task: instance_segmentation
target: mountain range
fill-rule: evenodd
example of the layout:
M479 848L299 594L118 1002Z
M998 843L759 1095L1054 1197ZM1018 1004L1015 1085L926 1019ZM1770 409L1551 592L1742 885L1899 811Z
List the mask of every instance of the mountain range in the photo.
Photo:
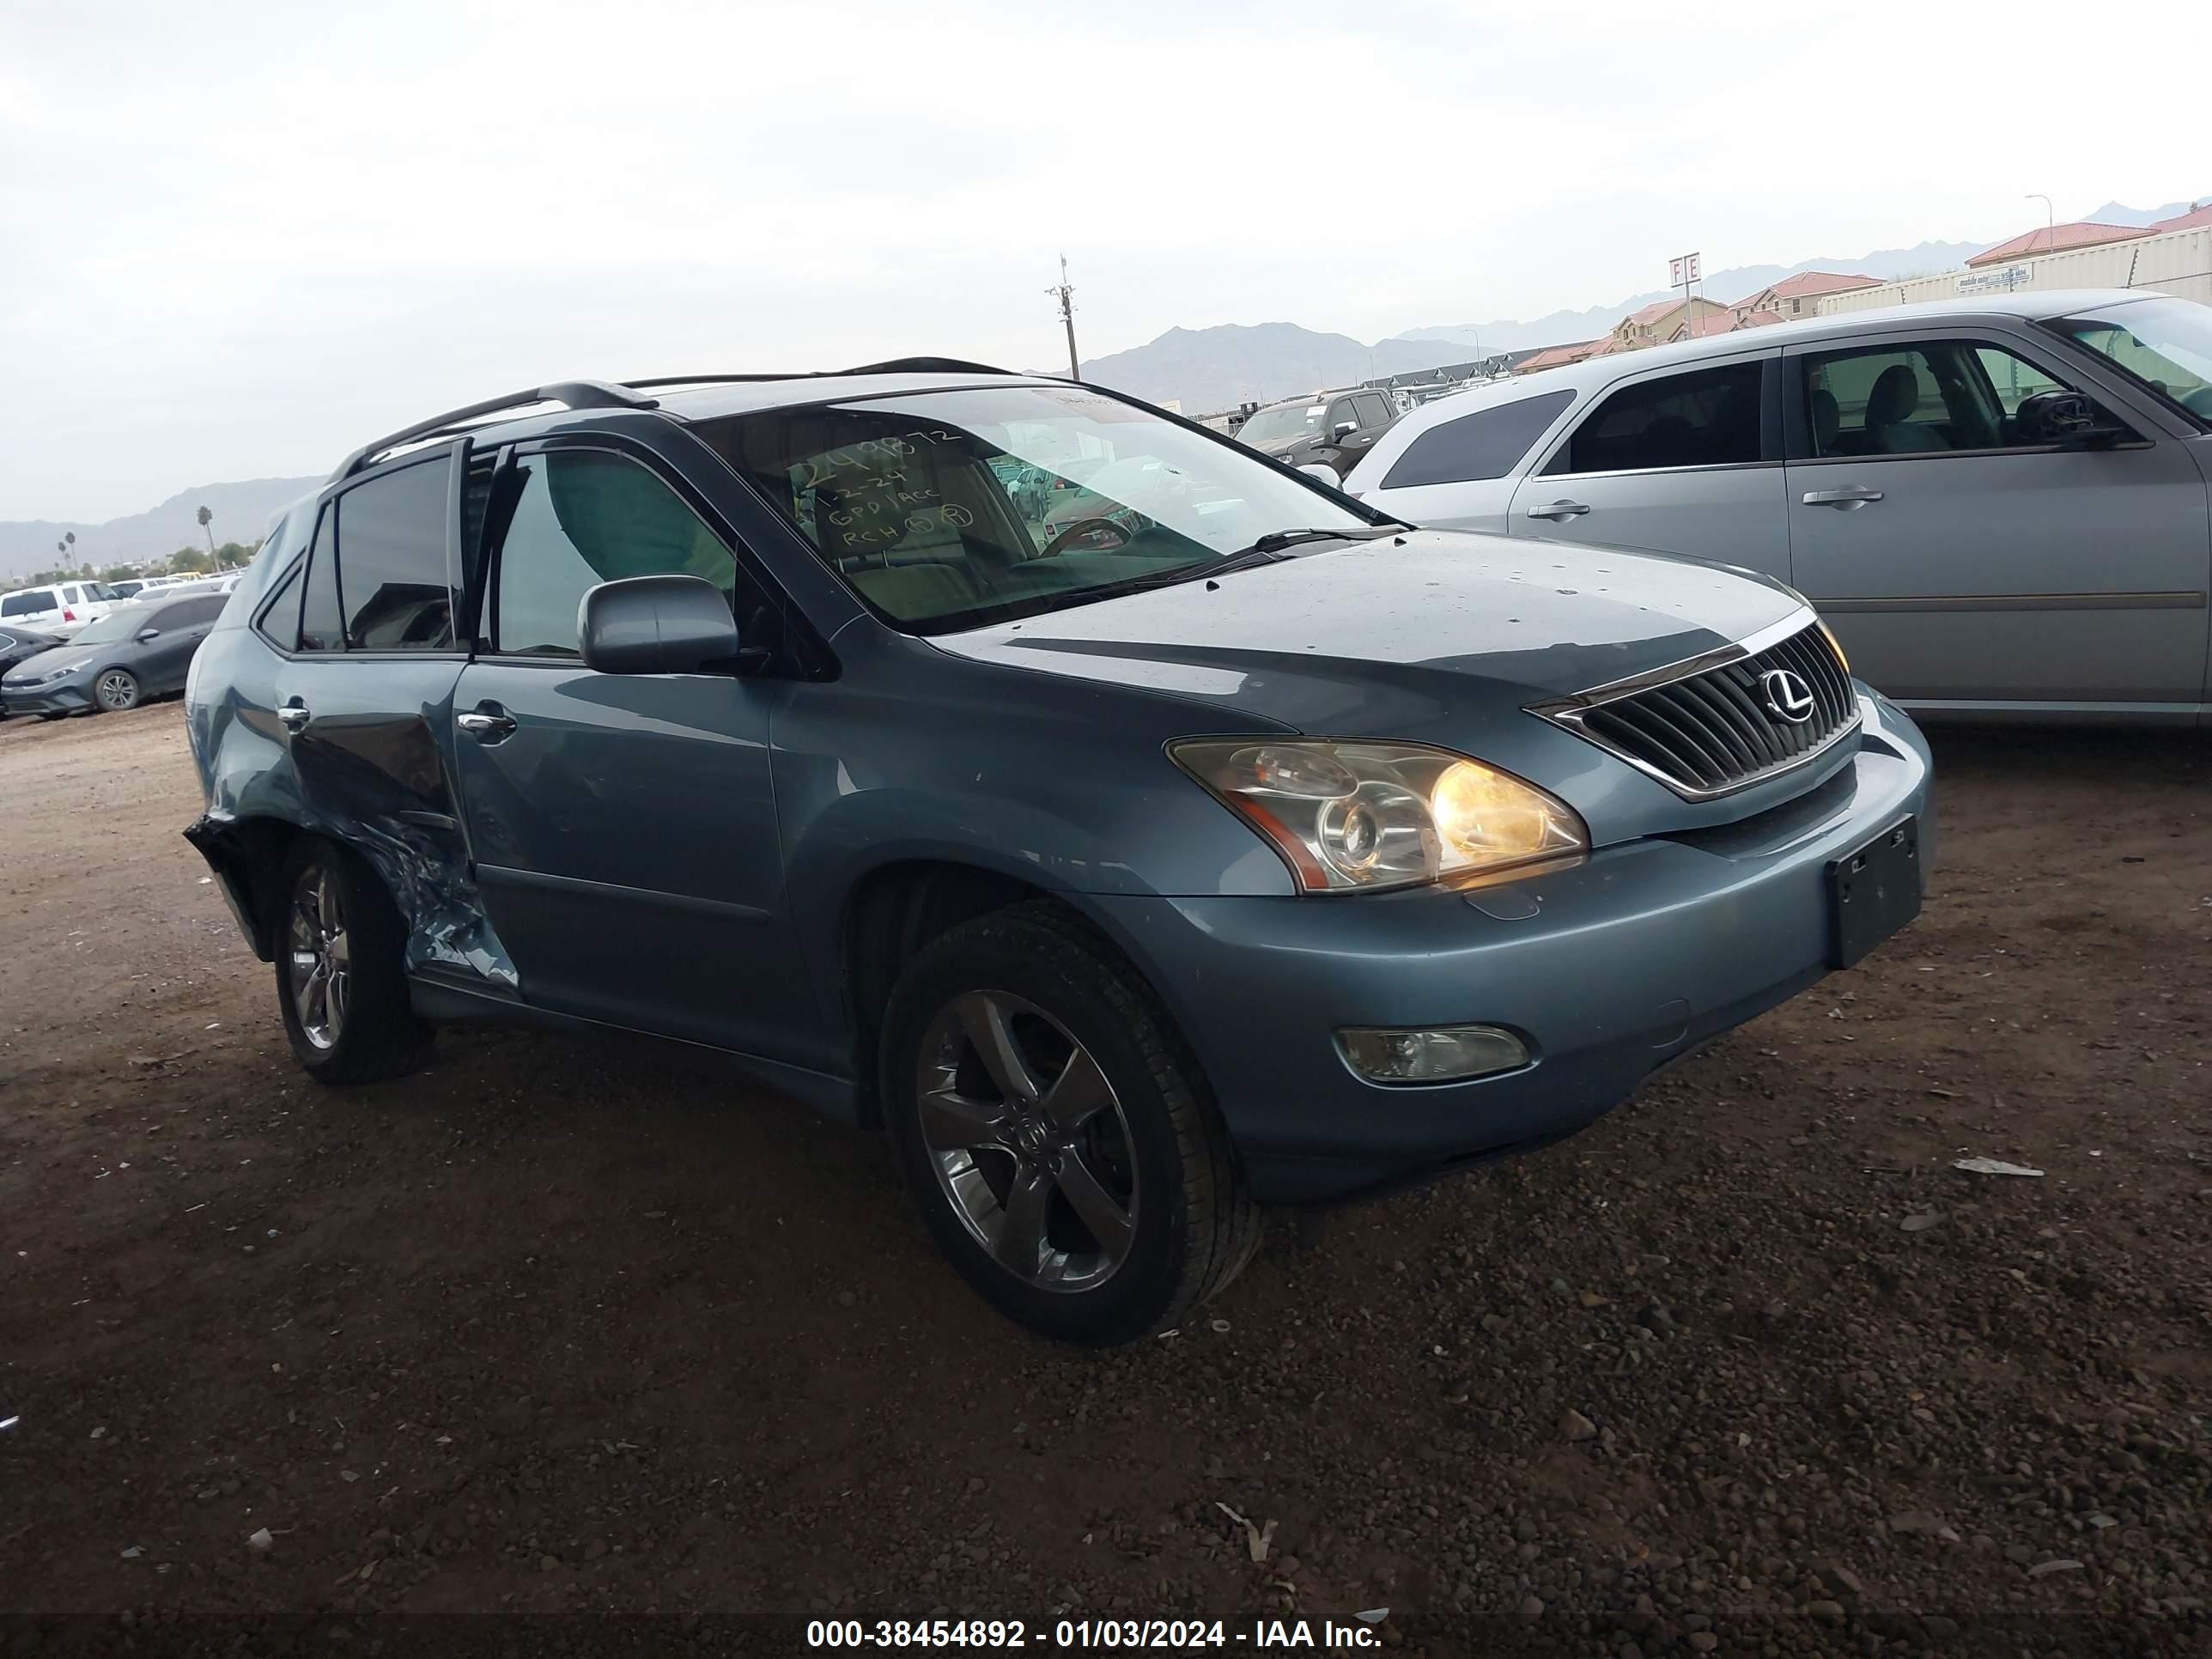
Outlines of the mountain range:
M1303 392L1594 337L1636 309L1671 295L1663 289L1631 295L1611 305L1553 312L1537 318L1417 327L1370 344L1342 334L1315 331L1290 322L1171 328L1145 345L1082 362L1082 377L1155 402L1177 401L1194 416ZM57 542L71 531L77 535L70 559L95 567L155 556L205 542L195 516L203 504L213 512L216 539L252 542L264 534L270 515L320 484L320 478L300 477L213 483L182 491L148 511L98 524L43 520L0 521L0 581L54 564ZM1852 258L1819 258L1788 265L1747 265L1712 272L1701 285L1709 297L1731 303L1796 272L1813 270L1867 275L1889 280L1954 269L1983 244L1926 241ZM2093 222L2140 227L2191 210L2191 201L2137 210L2113 201L2084 216Z
M1201 329L1172 328L1146 344L1083 362L1082 377L1154 401L1179 400L1186 414L1200 415L1235 407L1246 400L1266 402L1324 386L1334 386L1490 356L1594 338L1644 305L1671 297L1670 289L1634 294L1610 305L1553 312L1529 320L1507 319L1413 328L1370 345L1346 335L1315 332L1294 324L1222 325ZM1788 264L1747 265L1709 272L1699 291L1725 304L1750 295L1791 274L1811 270L1870 276L1887 281L1955 269L1985 244L1932 240L1855 257L1820 257ZM2141 226L2189 210L2194 204L2185 200L2145 210L2111 202L2084 216L2094 222Z
M197 522L197 510L204 504L211 512L215 540L251 544L263 538L273 514L323 483L319 477L259 479L207 484L182 491L149 510L98 524L40 520L0 521L0 578L20 578L55 565L63 558L56 544L72 531L77 538L68 556L72 564L91 563L96 570L112 564L166 556L185 546L205 546L206 535Z

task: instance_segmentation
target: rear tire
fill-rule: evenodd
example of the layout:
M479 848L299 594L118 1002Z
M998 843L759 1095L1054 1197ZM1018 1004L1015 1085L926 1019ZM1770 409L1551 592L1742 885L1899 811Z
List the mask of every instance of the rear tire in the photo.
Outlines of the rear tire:
M1054 1339L1095 1346L1126 1342L1174 1323L1229 1283L1255 1252L1261 1230L1200 1070L1151 988L1106 942L1054 904L1033 901L951 928L917 954L895 987L885 1013L878 1072L885 1121L902 1170L936 1241L973 1288L1007 1317Z
M411 1011L404 969L404 927L382 882L357 854L310 836L302 840L287 863L280 888L283 909L274 920L276 982L281 1016L295 1058L312 1078L328 1085L355 1085L399 1074L419 1064L428 1045L429 1030Z

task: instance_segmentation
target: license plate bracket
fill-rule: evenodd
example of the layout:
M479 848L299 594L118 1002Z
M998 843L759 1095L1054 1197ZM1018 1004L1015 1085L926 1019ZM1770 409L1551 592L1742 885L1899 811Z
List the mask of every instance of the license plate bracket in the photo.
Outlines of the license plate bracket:
M1856 964L1876 945L1916 918L1921 907L1921 872L1917 817L1907 816L1826 866L1832 967L1846 968Z

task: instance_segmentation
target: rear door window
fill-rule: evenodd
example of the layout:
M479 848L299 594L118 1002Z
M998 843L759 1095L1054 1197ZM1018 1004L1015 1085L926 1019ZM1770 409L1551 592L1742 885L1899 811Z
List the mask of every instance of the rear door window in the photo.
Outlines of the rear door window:
M337 501L337 562L348 647L357 651L448 650L453 639L447 560L447 510L451 460L441 459L380 475L349 490Z
M1363 428L1376 428L1388 424L1392 416L1393 410L1389 399L1380 393L1361 393L1354 400Z
M338 504L331 502L321 512L310 552L296 642L301 652L342 651L345 647L339 575L335 552Z
M1603 398L1577 428L1548 471L1553 474L1658 470L1758 462L1760 459L1760 392L1763 363L1755 361L1654 379L1622 388Z
M1380 487L1389 489L1494 479L1508 475L1568 404L1575 394L1562 390L1477 411L1437 425L1418 435L1392 465Z

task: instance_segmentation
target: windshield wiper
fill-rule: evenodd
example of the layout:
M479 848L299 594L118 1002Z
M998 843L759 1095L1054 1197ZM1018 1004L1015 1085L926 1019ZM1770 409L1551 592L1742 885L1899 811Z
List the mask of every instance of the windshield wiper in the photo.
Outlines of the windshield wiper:
M1273 553L1300 544L1320 540L1368 540L1398 533L1398 526L1370 526L1352 530L1310 528L1286 529L1267 532L1256 538L1247 551Z

